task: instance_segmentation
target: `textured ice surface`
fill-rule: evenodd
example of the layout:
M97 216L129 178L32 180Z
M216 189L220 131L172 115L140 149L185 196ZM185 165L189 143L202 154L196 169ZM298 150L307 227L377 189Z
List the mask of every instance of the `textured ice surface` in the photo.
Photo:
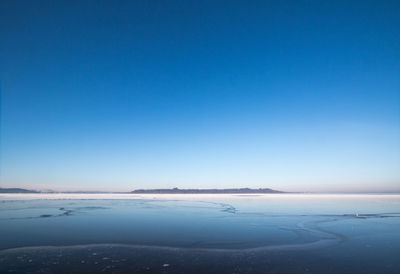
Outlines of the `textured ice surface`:
M400 195L311 195L289 194L240 195L224 194L215 195L125 194L0 194L0 271L67 273L71 267L81 271L125 273L154 271L165 272L199 271L219 273L288 272L361 272L363 265L369 265L365 272L376 273L381 270L386 273L395 273L400 270L396 254L400 254ZM97 254L103 254L102 258L98 259ZM154 259L146 258L150 253Z

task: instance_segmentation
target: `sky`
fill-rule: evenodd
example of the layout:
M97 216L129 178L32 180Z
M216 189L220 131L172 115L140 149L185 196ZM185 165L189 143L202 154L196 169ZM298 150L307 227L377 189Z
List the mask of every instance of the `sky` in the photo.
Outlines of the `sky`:
M17 1L1 0L0 4L1 168L0 187L23 187L32 189L129 191L140 188L191 188L266 187L287 191L400 191L400 1L95 1Z

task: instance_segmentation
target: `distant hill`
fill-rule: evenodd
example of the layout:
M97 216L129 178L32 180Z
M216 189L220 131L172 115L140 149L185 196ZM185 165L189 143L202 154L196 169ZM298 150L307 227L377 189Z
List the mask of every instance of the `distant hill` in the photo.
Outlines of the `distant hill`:
M19 188L0 188L0 193L39 193L38 191L30 190Z
M267 188L252 189L250 188L240 188L218 189L184 189L175 188L171 189L140 189L132 191L131 193L142 194L247 194L278 193L285 193L285 192L274 190Z

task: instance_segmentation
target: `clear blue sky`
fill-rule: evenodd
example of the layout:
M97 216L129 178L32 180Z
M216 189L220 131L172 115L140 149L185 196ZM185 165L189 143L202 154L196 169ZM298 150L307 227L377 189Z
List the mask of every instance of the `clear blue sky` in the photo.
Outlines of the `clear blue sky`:
M2 0L0 4L0 77L2 90L1 157L1 186L41 189L69 189L130 190L138 188L178 187L183 188L265 187L293 191L400 191L400 1L14 1Z

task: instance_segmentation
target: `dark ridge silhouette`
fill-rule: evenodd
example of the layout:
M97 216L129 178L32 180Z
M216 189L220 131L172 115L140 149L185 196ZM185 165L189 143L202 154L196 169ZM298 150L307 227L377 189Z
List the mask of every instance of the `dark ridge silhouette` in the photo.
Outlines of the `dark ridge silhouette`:
M39 192L34 190L30 190L19 188L0 188L0 193L39 193Z
M239 188L217 189L184 189L174 188L172 189L140 189L132 191L131 193L144 194L148 193L149 194L249 194L256 193L254 194L267 193L286 193L284 192L275 190L268 188L260 188L256 189L246 188Z

